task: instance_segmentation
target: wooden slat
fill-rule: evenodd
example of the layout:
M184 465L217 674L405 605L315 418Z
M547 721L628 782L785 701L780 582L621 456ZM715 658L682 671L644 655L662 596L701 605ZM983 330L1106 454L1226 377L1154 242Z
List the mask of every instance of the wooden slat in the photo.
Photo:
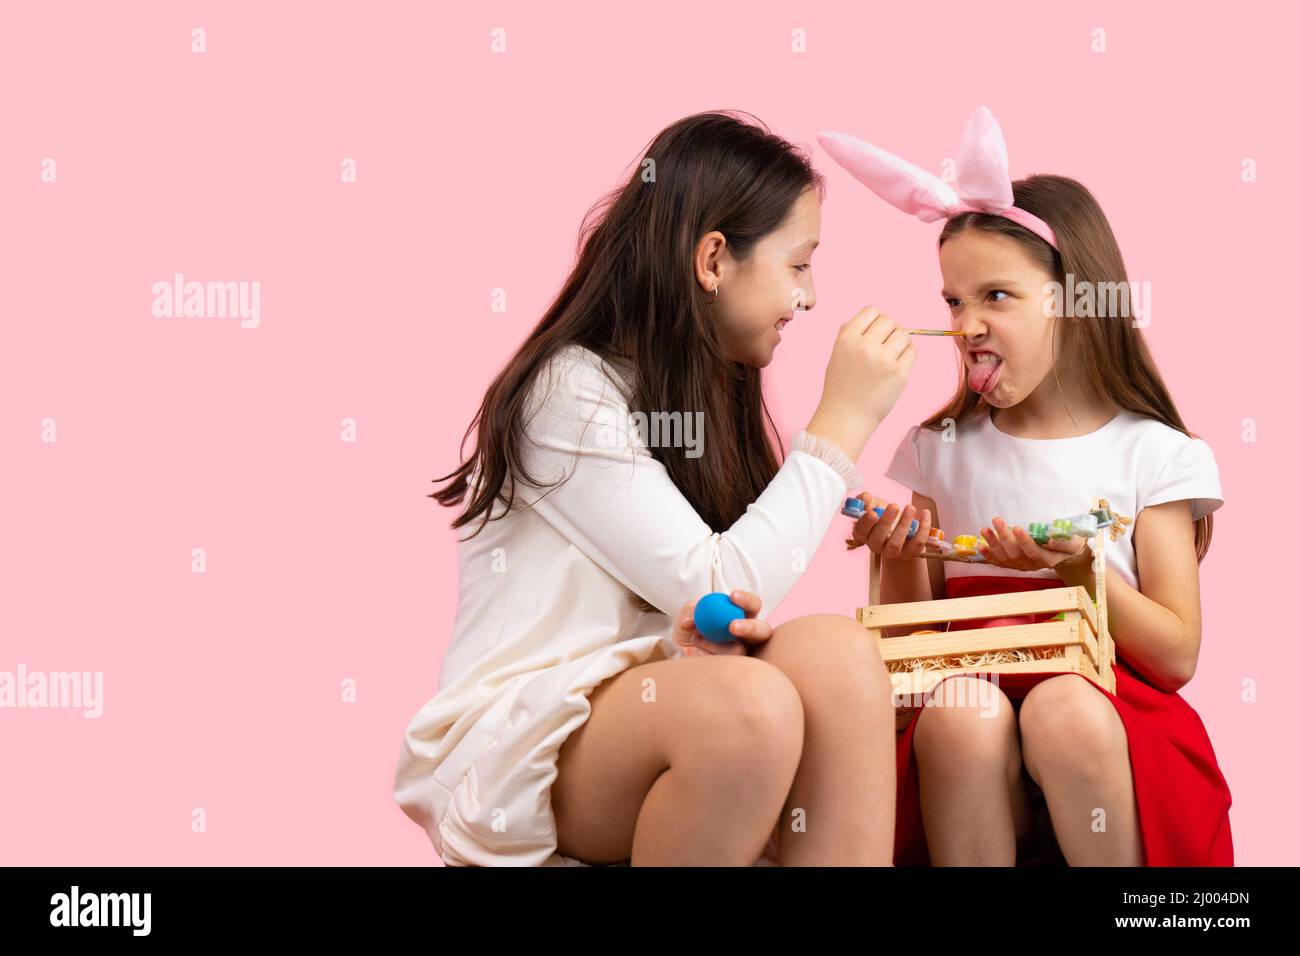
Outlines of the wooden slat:
M1083 659L1082 671L1084 674L1103 686L1105 686L1105 682L1100 679L1097 669L1092 660L1085 655Z
M1108 539L1109 528L1101 531L1095 540L1097 544L1094 556L1095 589L1098 605L1098 624L1097 629L1100 655L1097 659L1102 682L1114 694L1114 674L1111 668L1115 658L1115 649L1113 639L1109 631L1106 585L1106 543Z
M895 699L912 697L926 694L943 679L951 676L965 674L1013 674L1046 671L1063 673L1080 672L1096 680L1095 671L1090 671L1087 659L1083 657L1084 665L1079 671L1073 671L1062 659L1013 662L953 669L944 671L902 672L890 674L893 695ZM906 706L915 706L914 702L908 702Z
M1097 602L1097 623L1098 653L1095 659L1097 667L1099 683L1113 694L1115 689L1114 675L1111 666L1114 660L1114 646L1108 627L1107 601L1105 584L1106 568L1106 547L1110 534L1110 529L1099 529L1098 535L1089 541L1093 559L1092 568L1094 575L1094 591ZM1092 511L1101 506L1101 499L1098 497L1092 497Z
M1075 588L1082 592L1079 596L1079 609L1088 624L1091 631L1094 636L1100 634L1097 613L1092 600L1085 588Z
M883 628L1034 614L1079 610L1086 615L1095 633L1096 621L1086 589L1079 587L1062 587L1036 591L1007 593L983 596L865 607L861 608L860 622L871 628Z
M1073 644L1083 644L1093 660L1097 660L1096 639L1077 623L1065 621L1003 627L982 628L931 635L880 638L877 643L882 659L887 662L932 657L944 657L1011 649Z
M1095 666L1097 656L1099 652L1095 635L1081 623L1082 611L1078 610L1063 612L1065 622L1079 628L1082 636L1081 642L1073 650L1078 650L1081 658L1091 660ZM1072 664L1076 661L1072 654L1072 648L1068 647L1065 650L1065 656Z

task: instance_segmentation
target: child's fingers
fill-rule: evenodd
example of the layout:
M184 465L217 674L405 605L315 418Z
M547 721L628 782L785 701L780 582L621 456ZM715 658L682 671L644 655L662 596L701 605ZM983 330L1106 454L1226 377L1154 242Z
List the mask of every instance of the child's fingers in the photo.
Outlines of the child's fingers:
M1086 540L1080 535L1075 534L1068 539L1059 539L1055 538L1049 539L1047 546L1051 550L1069 553L1077 553L1081 551L1085 545Z
M710 656L743 655L748 652L739 640L722 643L714 643L698 636L689 644L683 647L683 656Z
M672 638L675 643L685 646L699 643L705 640L698 632L692 624L689 628L680 626L675 627L672 634Z
M864 515L856 520L853 529L853 540L862 543L868 543L870 532L880 518L871 510L867 510Z
M1021 559L1023 554L1012 531L1001 517L995 517L993 521L993 530L1007 560L1013 562Z
M748 618L744 620L733 620L729 626L729 632L738 639L748 644L764 642L772 636L773 628L766 620L759 618Z
M1025 557L1036 564L1042 566L1050 563L1043 546L1040 546L1023 528L1015 528L1014 532L1018 543ZM1047 547L1051 547L1054 542L1050 538Z
M751 592L740 590L734 590L729 595L732 601L740 607L745 613L747 618L755 618L761 609L761 599Z
M907 533L916 510L913 505L909 505L904 508L889 538L885 553L891 557L899 557L907 541Z
M1008 563L1009 559L1002 541L996 531L991 527L986 527L981 530L981 536L985 539L986 545L982 552L986 558L999 563Z
M694 638L698 637L698 631L694 622L694 609L697 602L692 601L685 604L679 612L673 624L672 639L679 644L687 645L691 643Z
M1000 518L994 518L993 523L993 534L997 539L997 546L1002 550L1002 557L1005 561L1014 562L1020 561L1024 556L1010 528L1006 527L1006 522Z
M873 551L882 552L886 546L893 531L900 511L899 506L891 503L885 509L883 514L873 527L867 541Z
M916 534L906 544L904 550L904 557L914 557L924 550L931 528L932 517L929 509L923 509L918 519L918 528Z

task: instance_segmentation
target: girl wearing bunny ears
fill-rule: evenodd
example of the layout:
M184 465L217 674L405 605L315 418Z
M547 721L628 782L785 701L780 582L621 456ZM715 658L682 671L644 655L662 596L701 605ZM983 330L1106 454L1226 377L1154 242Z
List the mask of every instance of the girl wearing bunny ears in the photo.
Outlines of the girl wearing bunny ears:
M899 865L999 865L1052 862L1074 865L1233 865L1229 791L1199 716L1177 692L1195 673L1201 638L1199 569L1223 495L1210 446L1189 434L1134 322L1099 296L1092 317L1057 313L1054 283L1127 283L1122 255L1104 214L1089 191L1073 179L1045 174L1010 182L1002 133L987 108L971 117L957 158L955 187L851 135L824 133L820 142L841 165L888 202L926 221L946 220L937 242L943 297L950 309L963 374L948 404L906 434L886 475L913 490L911 504L856 521L852 541L883 555L882 600L889 604L1094 583L1083 537L1039 545L1022 524L1086 510L1095 495L1133 521L1108 547L1106 593L1116 651L1114 695L1079 674L1044 673L954 677L943 681L898 739L898 803L894 861ZM958 533L981 528L987 565L928 561L917 556L932 526ZM1004 618L965 625L992 626L1040 620ZM906 537L914 516L920 529Z

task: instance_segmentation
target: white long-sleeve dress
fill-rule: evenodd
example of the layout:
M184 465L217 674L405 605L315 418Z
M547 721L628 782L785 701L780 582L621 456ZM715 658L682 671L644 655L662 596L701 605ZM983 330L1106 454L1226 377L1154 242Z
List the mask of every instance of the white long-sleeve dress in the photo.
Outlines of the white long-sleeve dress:
M549 360L529 395L524 461L541 489L516 483L516 507L470 539L482 517L459 530L459 601L453 637L442 662L436 694L410 719L402 744L393 793L405 813L424 828L447 865L580 865L556 852L556 829L549 796L561 743L590 716L589 695L601 682L633 665L684 656L671 638L671 614L708 592L744 589L759 595L767 617L793 588L849 493L861 490L862 478L851 459L833 442L800 431L771 483L730 529L716 534L684 498L629 417L629 370L572 344ZM629 601L632 591L666 613L641 612ZM557 488L544 488L550 478L568 476Z

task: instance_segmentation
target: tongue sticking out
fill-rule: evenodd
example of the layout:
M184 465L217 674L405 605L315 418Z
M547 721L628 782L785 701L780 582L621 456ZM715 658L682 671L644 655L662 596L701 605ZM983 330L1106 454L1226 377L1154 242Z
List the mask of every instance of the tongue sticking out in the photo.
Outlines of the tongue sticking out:
M971 388L978 393L983 394L991 390L1001 369L1001 362L980 362L973 365L968 374L968 382Z

